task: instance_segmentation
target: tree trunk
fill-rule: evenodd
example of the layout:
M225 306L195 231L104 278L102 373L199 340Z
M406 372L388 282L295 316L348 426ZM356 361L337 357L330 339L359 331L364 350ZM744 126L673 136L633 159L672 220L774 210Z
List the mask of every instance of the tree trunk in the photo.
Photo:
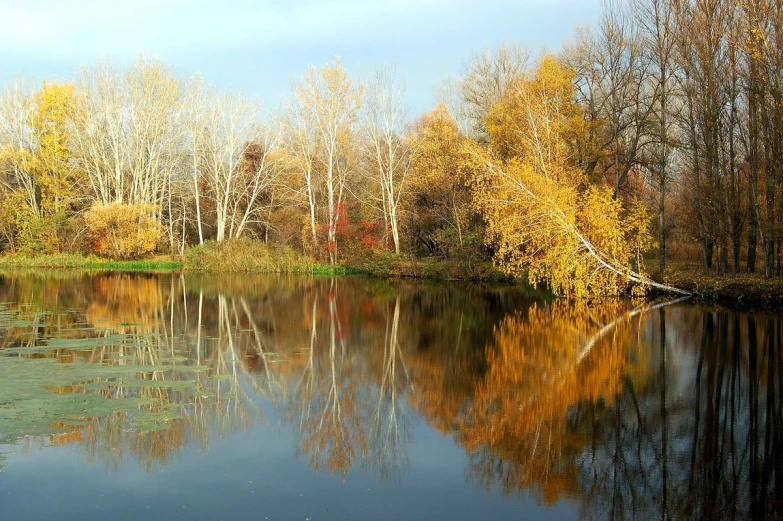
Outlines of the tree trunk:
M660 182L659 187L659 199L658 203L659 217L659 272L664 273L666 262L666 245L665 222L665 193L667 172L666 171L667 162L666 155L667 130L666 123L667 97L666 86L666 65L664 62L661 68L660 127L661 151L659 167Z
M755 59L750 59L750 86L748 96L748 129L749 197L748 205L749 223L747 257L747 271L755 274L756 268L757 243L760 223L758 201L758 176L760 164L759 147L759 138L758 103L757 68Z

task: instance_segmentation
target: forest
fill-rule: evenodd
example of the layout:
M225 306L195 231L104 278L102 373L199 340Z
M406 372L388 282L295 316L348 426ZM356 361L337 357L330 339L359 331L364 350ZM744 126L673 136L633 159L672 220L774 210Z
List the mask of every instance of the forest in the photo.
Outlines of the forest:
M381 66L365 77L351 76L339 59L311 68L293 81L288 97L277 106L262 106L258 99L206 86L199 77L181 78L169 65L141 56L124 68L107 60L81 67L70 80L34 82L20 79L3 86L0 95L0 253L9 258L68 253L123 260L163 256L177 258L237 240L242 247L267 248L271 256L296 255L322 264L360 266L380 260L432 259L470 268L491 261L508 273L525 273L532 283L544 283L557 294L577 296L643 291L680 270L702 271L718 278L747 272L780 279L783 234L783 5L775 0L608 0L595 27L579 28L559 51L537 54L514 42L465 59L461 72L438 88L439 105L417 117L406 109L404 80L393 66Z

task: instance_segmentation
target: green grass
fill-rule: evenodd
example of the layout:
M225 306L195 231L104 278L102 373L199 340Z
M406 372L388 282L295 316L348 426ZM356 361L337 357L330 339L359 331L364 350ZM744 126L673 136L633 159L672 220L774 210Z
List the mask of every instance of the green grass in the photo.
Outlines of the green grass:
M366 270L353 266L331 265L313 264L309 264L307 265L303 265L295 266L295 269L293 273L304 273L316 276L358 275L367 274Z
M99 270L117 271L174 271L182 269L183 263L178 261L164 260L129 261L119 261L105 260L92 256L87 257L70 254L51 255L30 257L16 256L0 256L0 269L10 271L49 270L62 269Z
M180 261L101 261L97 262L88 262L85 266L86 269L108 270L115 271L177 271L183 269L184 263Z
M39 269L74 268L82 268L87 264L88 259L80 255L68 254L57 254L55 255L45 255L32 257L18 256L4 256L0 257L0 269L20 270Z

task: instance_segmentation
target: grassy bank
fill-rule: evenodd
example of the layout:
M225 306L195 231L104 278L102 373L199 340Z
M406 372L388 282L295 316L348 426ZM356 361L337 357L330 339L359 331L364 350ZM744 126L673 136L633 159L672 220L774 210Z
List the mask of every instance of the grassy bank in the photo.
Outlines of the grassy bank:
M15 271L70 269L120 271L146 271L150 272L175 271L182 269L183 262L165 259L124 261L106 260L91 256L84 256L69 254L50 255L30 257L18 256L0 256L0 270Z
M246 239L221 242L210 242L187 249L182 261L163 258L135 261L112 261L96 257L65 254L32 257L14 256L0 256L0 271L64 270L165 272L181 270L200 273L280 273L325 276L362 274L385 279L410 278L434 281L467 281L527 285L526 279L507 275L488 262L479 262L463 259L447 260L378 253L353 266L334 266L322 264L312 258L287 247L271 247L260 242ZM713 272L705 272L695 263L672 261L663 276L655 278L667 284L693 292L695 301L720 304L737 309L760 308L783 308L783 278L766 279L762 274L717 275ZM654 272L654 260L648 262L648 272Z
M335 266L320 264L313 259L286 246L277 246L271 247L263 243L248 239L227 240L220 243L210 241L205 244L188 248L185 252L183 267L185 271L209 273L276 273L322 275L341 275L361 273L362 271L350 266Z
M0 256L0 270L10 271L57 270L157 271L179 271L202 273L278 273L322 276L362 274L382 278L411 278L441 281L477 281L501 283L515 283L514 278L503 273L489 263L478 263L400 256L389 253L378 253L355 265L340 265L334 266L320 263L314 259L285 246L271 247L257 241L242 239L225 241L221 243L211 242L188 248L182 261L166 259L123 261L107 260L92 256L65 254L34 256Z

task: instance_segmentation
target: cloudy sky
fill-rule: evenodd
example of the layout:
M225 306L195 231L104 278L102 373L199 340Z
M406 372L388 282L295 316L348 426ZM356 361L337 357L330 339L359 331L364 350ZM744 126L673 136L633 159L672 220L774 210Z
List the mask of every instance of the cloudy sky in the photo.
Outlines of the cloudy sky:
M486 47L492 48L503 42L519 42L528 48L558 50L562 41L571 38L575 26L596 23L601 0L226 0L220 1L196 0L0 0L0 83L17 76L68 79L78 66L107 56L122 64L141 54L159 58L183 77L199 72L208 84L259 96L270 106L287 93L292 79L297 79L310 64L319 65L340 55L347 68L357 74L367 73L380 63L394 63L407 80L408 104L414 112L423 112L434 104L433 87L451 74L457 74L463 61Z

